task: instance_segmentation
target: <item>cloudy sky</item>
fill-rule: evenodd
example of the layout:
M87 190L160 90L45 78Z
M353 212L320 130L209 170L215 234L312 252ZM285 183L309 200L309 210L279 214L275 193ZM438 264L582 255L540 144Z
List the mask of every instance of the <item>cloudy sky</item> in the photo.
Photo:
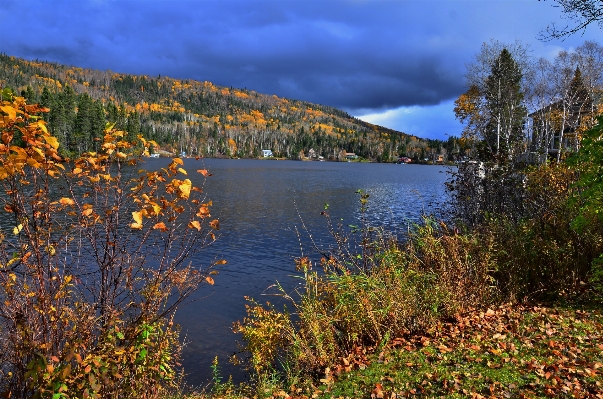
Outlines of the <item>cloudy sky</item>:
M483 42L495 39L504 42L520 40L529 45L533 55L552 58L559 50L575 47L587 40L603 40L603 31L593 25L582 35L575 35L564 41L541 42L536 36L552 22L563 22L560 11L552 0L269 0L152 0L41 0L0 0L0 52L24 58L52 61L82 67L134 74L159 75L204 81L333 106L367 121L423 137L445 139L447 135L460 135L461 125L453 118L453 100L466 90L464 78L465 65L472 60Z

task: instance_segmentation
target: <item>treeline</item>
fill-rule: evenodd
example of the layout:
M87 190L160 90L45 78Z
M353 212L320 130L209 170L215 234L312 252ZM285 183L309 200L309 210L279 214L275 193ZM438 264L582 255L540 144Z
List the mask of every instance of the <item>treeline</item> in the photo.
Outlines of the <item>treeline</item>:
M378 162L390 162L403 155L417 161L444 159L453 161L462 151L461 142L455 138L444 141L423 139L361 121L336 108L262 94L250 90L220 87L208 82L121 74L108 71L90 70L41 61L28 61L0 53L0 87L13 89L14 93L25 97L29 103L38 102L52 110L48 116L49 130L60 140L67 155L95 149L105 123L114 122L117 128L127 130L132 137L140 134L157 142L161 149L169 152L212 157L259 157L262 149L269 149L278 157L297 159L313 156L334 160L345 158L346 153L352 152L361 157Z
M465 126L462 137L473 143L471 156L484 162L505 163L542 163L551 159L559 161L568 153L574 153L579 150L583 134L596 123L596 116L603 111L603 47L596 42L588 41L571 51L560 51L553 60L530 57L527 46L520 43L505 44L497 41L484 44L472 63L468 66L467 77L468 90L455 101L455 112L457 117Z

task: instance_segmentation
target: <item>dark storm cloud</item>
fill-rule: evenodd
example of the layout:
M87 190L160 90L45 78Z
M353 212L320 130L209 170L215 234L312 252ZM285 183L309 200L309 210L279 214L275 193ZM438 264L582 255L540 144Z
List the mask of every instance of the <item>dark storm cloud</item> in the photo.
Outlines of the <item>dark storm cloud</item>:
M399 26L411 23L409 8L401 2L347 2L341 1L307 2L248 1L242 2L177 1L81 2L63 1L50 4L27 2L36 5L31 17L37 21L35 29L21 37L14 35L15 42L7 45L5 51L30 58L36 58L132 73L160 74L211 81L221 85L246 87L255 90L351 109L382 109L404 105L434 104L458 92L462 86L460 74L452 76L441 73L442 57L434 57L421 40L413 42L423 30L413 25ZM3 8L15 11L17 3L12 2Z
M341 0L237 1L183 0L127 1L93 0L23 1L3 0L0 4L0 51L12 55L132 74L161 75L185 79L207 80L219 85L247 88L255 91L334 106L358 115L415 107L401 115L428 115L416 109L422 106L442 113L465 88L464 75L466 62L470 62L482 43L493 37L507 43L518 39L534 44L535 55L550 54L571 43L541 43L534 40L539 31L559 15L548 3L529 0L402 0L397 1ZM424 130L432 122L426 117ZM451 108L446 117L453 120ZM391 123L399 123L400 118L393 118Z

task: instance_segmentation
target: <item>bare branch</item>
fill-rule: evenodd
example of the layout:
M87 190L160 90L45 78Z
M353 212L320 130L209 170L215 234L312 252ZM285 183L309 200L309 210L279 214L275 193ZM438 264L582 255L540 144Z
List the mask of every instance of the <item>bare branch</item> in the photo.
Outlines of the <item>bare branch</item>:
M539 40L548 41L555 39L564 39L574 34L579 32L583 35L588 25L596 23L603 29L603 0L552 0L558 4L553 6L561 9L564 18L573 22L561 27L554 23L548 26L542 31L538 35Z

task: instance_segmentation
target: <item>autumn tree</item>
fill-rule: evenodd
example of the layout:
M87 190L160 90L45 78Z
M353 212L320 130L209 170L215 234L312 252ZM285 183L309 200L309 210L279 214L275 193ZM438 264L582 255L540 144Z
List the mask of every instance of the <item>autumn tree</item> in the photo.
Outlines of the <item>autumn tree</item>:
M139 159L152 143L139 136L134 143L123 139L126 133L108 125L102 135L98 152L85 152L70 163L64 163L59 151L60 142L48 132L45 122L38 116L49 111L44 107L26 104L23 98L0 102L0 198L3 222L0 243L0 397L96 398L157 397L176 377L179 351L178 330L172 320L175 310L202 282L213 283L210 273L211 265L193 265L187 259L214 239L218 221L210 219L210 204L204 200L201 188L194 186L183 167L183 161L177 158L159 171L140 170ZM207 171L200 168L199 173L208 176Z

